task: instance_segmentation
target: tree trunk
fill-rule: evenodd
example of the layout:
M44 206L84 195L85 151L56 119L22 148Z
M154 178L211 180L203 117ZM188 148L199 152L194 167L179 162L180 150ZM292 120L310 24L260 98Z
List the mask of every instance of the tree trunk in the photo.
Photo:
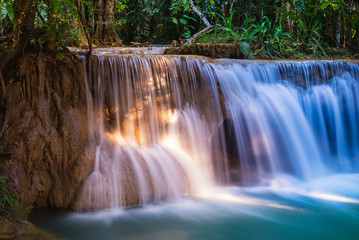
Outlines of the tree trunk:
M344 28L343 35L343 48L346 48L346 26L347 28L346 24L346 20L345 15L344 5L342 1L341 2L341 6L343 21Z
M233 6L236 1L237 0L233 0L229 1L225 1L222 5L222 9L223 15L225 17L230 17L232 13L233 9Z
M262 9L261 5L260 0L255 0L257 11L257 15L256 17L258 22L260 22L262 18Z
M46 40L44 46L44 48L46 51L53 52L56 50L56 21L54 17L54 16L56 13L55 8L53 2L55 0L47 0L47 7L48 5L47 14L47 20L48 30L46 34Z
M223 16L227 18L228 17L229 17L231 13L230 12L230 6L229 2L226 2L222 4L222 10Z
M34 22L36 14L37 4L37 0L15 0L14 3L17 22L17 26L15 30L17 42L15 49L15 54L18 55L22 53L30 46L30 42L34 37L35 32L34 29Z
M93 37L94 42L99 45L122 46L122 41L118 36L113 25L114 11L115 4L115 0L99 0L95 8L95 16L96 28L95 33Z
M6 89L4 80L0 70L0 85L1 89L0 94L0 139L1 137L7 124L6 121L7 123L6 100Z
M74 22L75 26L79 31L80 35L80 47L88 47L89 49L88 55L91 55L92 51L92 40L89 28L90 28L88 22L86 18L86 16L83 16L82 11L83 7L80 1L79 0L75 0L78 16L79 19L74 18ZM87 8L85 6L85 13ZM79 21L79 22L77 21L78 19ZM87 44L85 43L86 41L87 43Z
M338 22L337 26L336 39L338 47L340 46L341 38L341 14L338 14Z

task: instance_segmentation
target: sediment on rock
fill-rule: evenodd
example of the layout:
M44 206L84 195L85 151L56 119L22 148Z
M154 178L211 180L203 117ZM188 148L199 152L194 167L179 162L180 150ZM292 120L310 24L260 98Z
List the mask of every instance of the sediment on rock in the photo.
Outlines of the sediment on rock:
M182 55L197 55L206 56L212 58L225 58L240 59L245 58L245 54L242 52L241 47L239 44L196 44L198 43L187 46L173 47L172 47L165 50L165 54Z

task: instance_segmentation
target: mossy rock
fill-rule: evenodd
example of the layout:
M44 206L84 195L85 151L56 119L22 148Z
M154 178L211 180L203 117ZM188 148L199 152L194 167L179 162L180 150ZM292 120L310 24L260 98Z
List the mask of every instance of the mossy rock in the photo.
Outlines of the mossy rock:
M9 239L14 238L20 235L26 230L27 226L27 224L26 223L17 221L12 219L4 214L2 215L0 215L0 239Z
M197 55L206 56L212 58L224 58L241 59L246 58L244 54L240 45L235 43L229 44L225 43L213 44L202 44L197 43L187 46L173 47L165 50L164 54L185 55Z

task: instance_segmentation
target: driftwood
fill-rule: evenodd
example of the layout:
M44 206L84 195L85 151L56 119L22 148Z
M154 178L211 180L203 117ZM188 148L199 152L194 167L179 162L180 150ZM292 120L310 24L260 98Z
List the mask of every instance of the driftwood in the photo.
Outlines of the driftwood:
M184 46L191 44L193 41L197 40L200 36L213 29L215 27L211 26L209 26L199 32L195 34L189 38L188 38L186 43L182 46Z

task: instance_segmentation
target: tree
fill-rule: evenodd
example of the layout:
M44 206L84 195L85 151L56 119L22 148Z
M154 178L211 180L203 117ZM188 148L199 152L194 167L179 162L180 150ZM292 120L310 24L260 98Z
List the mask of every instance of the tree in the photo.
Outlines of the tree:
M15 0L14 3L15 17L17 25L15 29L16 39L17 44L16 45L16 54L21 54L25 49L29 48L31 40L35 33L35 25L34 23L36 14L37 2L36 0Z
M88 14L90 12L89 9L91 7L87 6L87 7L80 3L82 2L78 0L75 0L75 3L79 21L81 24L76 23L76 19L73 20L75 21L74 25L78 30L80 34L81 43L83 43L85 39L86 39L89 50L88 54L92 54L92 39L90 31L91 31L92 27L89 23L91 18L93 17ZM86 18L86 14L83 14L83 12L88 13Z
M95 17L96 27L94 37L93 35L94 42L100 45L122 46L122 42L118 36L114 27L113 23L115 12L114 13L115 5L115 0L99 0L95 8Z

